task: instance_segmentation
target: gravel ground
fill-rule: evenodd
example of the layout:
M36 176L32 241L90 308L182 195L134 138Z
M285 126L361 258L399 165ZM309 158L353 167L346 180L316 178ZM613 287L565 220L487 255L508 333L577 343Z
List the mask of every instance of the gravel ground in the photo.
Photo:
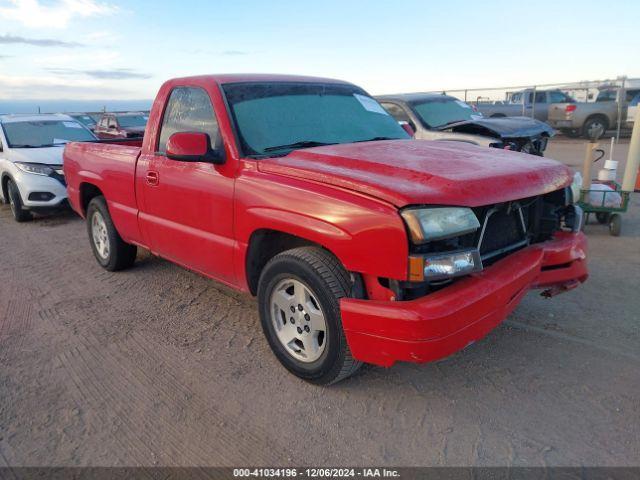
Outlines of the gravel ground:
M7 206L0 206L0 460L0 466L247 465L515 465L519 466L640 465L640 294L640 199L636 195L623 223L623 236L612 239L601 225L589 225L591 279L581 288L547 301L532 291L507 321L483 340L444 361L423 365L399 364L389 369L368 367L351 379L330 388L312 387L287 373L272 355L260 330L255 301L142 251L134 269L115 274L102 271L92 256L83 222L70 213L16 225ZM547 154L573 165L580 165L585 145L580 141L554 140ZM624 158L626 147L621 147L615 157Z

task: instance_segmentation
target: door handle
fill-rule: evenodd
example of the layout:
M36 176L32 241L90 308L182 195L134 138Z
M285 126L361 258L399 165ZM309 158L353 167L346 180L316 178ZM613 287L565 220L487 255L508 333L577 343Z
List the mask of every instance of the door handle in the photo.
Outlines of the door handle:
M158 172L152 171L148 171L146 175L146 180L149 185L153 186L158 185L159 181L159 177Z

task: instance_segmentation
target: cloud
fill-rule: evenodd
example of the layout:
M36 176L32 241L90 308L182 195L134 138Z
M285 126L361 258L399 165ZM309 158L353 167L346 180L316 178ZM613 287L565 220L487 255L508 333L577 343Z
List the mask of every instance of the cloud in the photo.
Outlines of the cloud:
M120 68L105 70L106 69L87 70L83 70L67 68L46 68L49 72L57 75L74 76L80 75L103 80L147 79L152 77L152 75L135 71L135 70L127 68Z
M69 78L61 80L59 77L43 75L33 76L21 76L5 75L0 72L0 99L44 99L61 98L84 99L107 98L144 98L146 95L133 91L116 87L111 84L104 85L100 80L85 78Z
M29 28L66 28L70 21L77 18L86 18L114 14L118 9L113 5L92 0L59 0L45 4L39 0L8 0L9 6L0 7L0 18L12 21L16 21Z
M225 50L227 51L222 51L221 54L227 56L236 56L247 55L250 53L246 51L236 50Z
M70 48L81 47L85 45L75 42L70 42L53 39L40 39L17 36L6 34L8 35L0 35L0 44L23 44L42 47L61 47Z

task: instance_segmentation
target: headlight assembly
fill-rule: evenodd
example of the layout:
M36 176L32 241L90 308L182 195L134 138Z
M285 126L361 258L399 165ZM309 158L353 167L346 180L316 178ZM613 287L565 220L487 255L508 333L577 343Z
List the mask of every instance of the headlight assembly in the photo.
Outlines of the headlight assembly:
M15 162L16 167L17 167L24 172L32 174L46 176L50 176L54 171L53 169L46 165L34 163Z
M407 224L410 234L412 242L417 245L423 244L430 241L445 239L466 234L477 230L480 226L478 219L471 209L459 207L436 207L434 208L411 208L401 211L401 215Z

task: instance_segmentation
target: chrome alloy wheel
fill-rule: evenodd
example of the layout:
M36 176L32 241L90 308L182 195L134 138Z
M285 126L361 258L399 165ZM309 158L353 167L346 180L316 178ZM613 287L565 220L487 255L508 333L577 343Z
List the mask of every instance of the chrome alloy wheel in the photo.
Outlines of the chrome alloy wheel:
M278 339L289 354L297 360L308 363L313 362L320 358L325 349L327 338L327 326L324 314L316 297L312 290L299 280L293 279L284 279L277 284L271 296L270 305L271 319Z
M91 221L91 230L94 244L99 256L104 260L108 259L110 251L109 237L108 237L106 224L103 217L99 211L94 211Z

